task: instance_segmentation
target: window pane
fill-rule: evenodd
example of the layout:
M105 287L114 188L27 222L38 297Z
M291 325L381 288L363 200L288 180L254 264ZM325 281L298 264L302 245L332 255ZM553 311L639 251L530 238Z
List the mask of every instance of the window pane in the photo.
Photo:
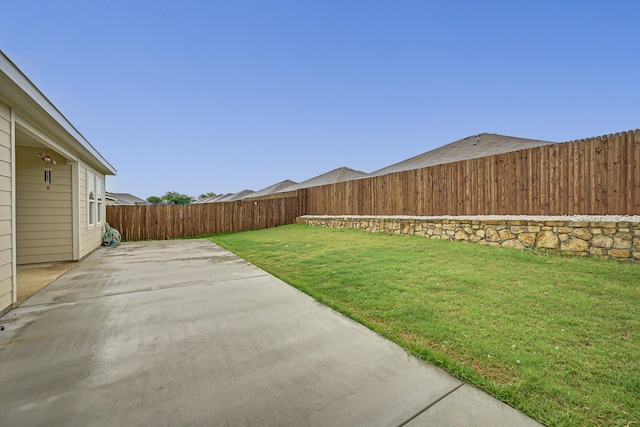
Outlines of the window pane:
M89 203L89 225L93 225L94 223L94 216L95 206L95 202L91 201Z
M98 202L101 202L103 197L103 191L102 186L103 188L103 183L102 179L98 178L97 179L96 191L97 197Z
M95 200L95 177L89 173L88 178L88 196L89 200Z

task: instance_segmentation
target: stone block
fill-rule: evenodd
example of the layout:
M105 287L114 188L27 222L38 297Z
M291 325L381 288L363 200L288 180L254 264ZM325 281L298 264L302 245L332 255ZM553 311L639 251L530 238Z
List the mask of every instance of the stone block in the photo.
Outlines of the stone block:
M536 248L549 249L557 249L559 245L558 238L554 232L549 230L545 230L538 233L535 244Z
M605 234L610 235L614 235L617 231L617 229L615 228L606 228L603 230Z
M573 230L573 228L569 227L558 227L557 231L558 233L562 233L567 234L572 232Z
M561 242L564 242L570 239L570 236L567 234L559 234L558 236Z
M605 235L596 235L596 236L592 238L590 242L592 247L605 248L611 248L613 245L613 238L610 237Z
M576 228L585 228L590 226L590 223L588 222L569 222L570 226Z
M608 255L617 258L629 258L631 254L631 251L623 249L611 249L608 251Z
M492 242L496 242L500 240L500 236L496 229L493 227L488 227L486 230L486 237L485 235L486 240Z
M632 246L635 251L640 251L640 237L635 237L637 238L634 238Z
M604 222L606 223L602 223L601 227L607 229L616 229L618 226L619 225L615 222Z
M527 231L531 233L537 233L541 231L541 227L537 225L531 225L527 226Z
M585 252L589 250L589 244L587 241L580 239L569 239L561 244L561 251L576 252Z
M474 243L478 243L481 239L482 240L479 236L475 235L471 235L468 240Z
M478 229L476 232L476 235L482 239L486 237L486 230L482 229Z
M565 222L563 221L546 221L543 223L547 226L556 227L561 227L565 225Z
M510 239L512 240L507 240L503 242L501 246L507 248L515 249L519 249L520 250L525 249L525 246L519 241L515 239Z
M590 232L594 235L598 235L602 234L602 229L600 228L591 228Z
M516 226L512 226L510 227L510 231L515 234L518 234L523 233L527 231L527 227L526 226L518 225Z
M518 236L518 240L528 247L532 247L535 243L536 235L535 233L523 233Z
M503 229L499 230L498 234L499 234L501 240L505 241L507 240L514 239L514 234L512 234L510 230L505 228L506 229Z
M619 233L614 236L614 242L613 244L614 248L619 249L630 249L632 246L632 237L630 233Z
M589 251L592 255L598 256L602 256L606 255L606 249L594 247L591 247Z
M469 237L463 230L459 230L455 232L454 237L456 240L465 241L469 240Z
M593 236L589 229L585 228L575 228L570 234L574 237L584 240L590 240Z

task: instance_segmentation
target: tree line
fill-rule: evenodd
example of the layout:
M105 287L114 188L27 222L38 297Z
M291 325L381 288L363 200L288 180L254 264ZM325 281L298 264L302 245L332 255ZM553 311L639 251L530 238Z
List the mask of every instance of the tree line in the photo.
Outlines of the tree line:
M148 203L155 204L170 204L174 205L187 204L204 198L213 197L218 194L211 192L201 194L196 198L192 196L180 193L173 191L168 191L162 196L150 196L146 199Z

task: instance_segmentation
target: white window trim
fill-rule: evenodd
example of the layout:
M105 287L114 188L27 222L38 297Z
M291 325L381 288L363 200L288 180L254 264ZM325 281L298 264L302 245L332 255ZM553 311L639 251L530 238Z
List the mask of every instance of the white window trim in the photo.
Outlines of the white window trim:
M101 225L103 222L103 217L102 212L104 204L104 192L103 179L95 176L95 187L96 201L95 199L96 205L96 214L95 219L96 221L96 225Z
M96 211L95 207L97 203L95 190L96 184L96 177L94 173L87 171L87 192L86 196L87 202L87 225L89 229L96 227ZM90 197L92 190L95 198L91 201ZM91 188L91 181L93 181L93 188Z

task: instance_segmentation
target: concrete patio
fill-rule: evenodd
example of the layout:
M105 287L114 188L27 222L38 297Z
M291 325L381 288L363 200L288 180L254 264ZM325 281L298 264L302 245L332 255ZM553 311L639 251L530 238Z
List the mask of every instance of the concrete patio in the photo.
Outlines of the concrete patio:
M0 412L3 425L54 426L110 426L119 425L190 426L208 425L415 426L534 426L539 424L502 403L406 353L402 349L207 240L184 240L129 243L117 247L101 248L46 287L0 319L6 329L0 333Z

